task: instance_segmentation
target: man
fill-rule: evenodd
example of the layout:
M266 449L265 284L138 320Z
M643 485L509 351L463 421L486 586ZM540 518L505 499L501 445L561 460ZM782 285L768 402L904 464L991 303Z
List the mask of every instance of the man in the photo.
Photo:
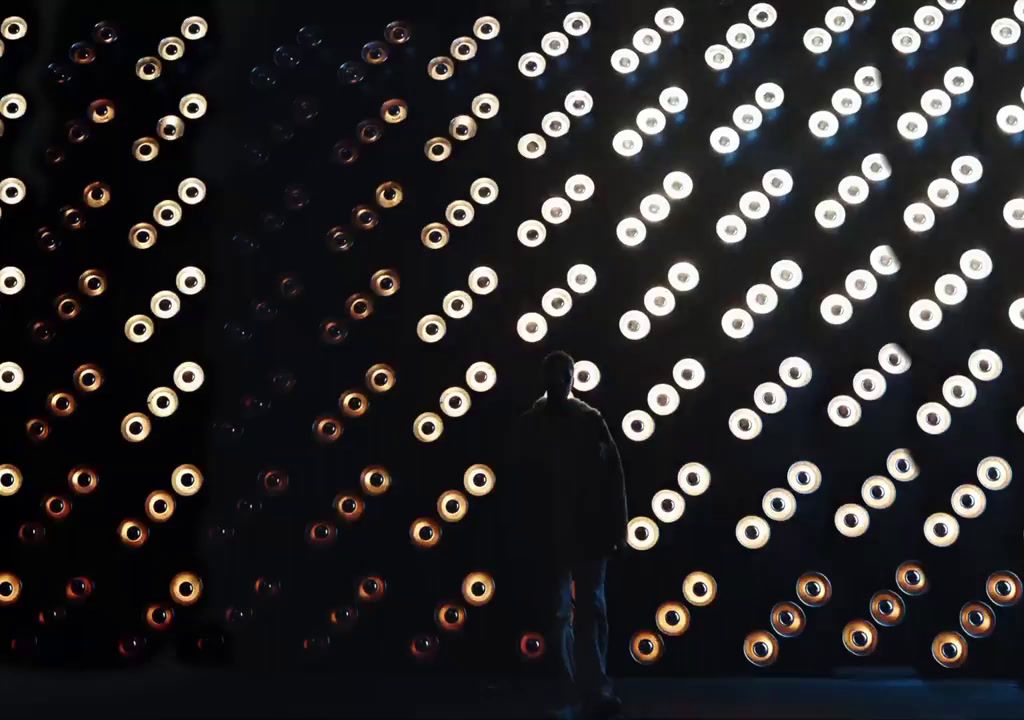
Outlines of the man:
M600 716L614 716L621 706L606 673L608 635L605 578L608 557L622 545L626 533L627 513L623 471L617 447L599 411L573 396L574 360L561 350L545 357L543 367L546 392L520 419L513 437L513 481L522 501L516 504L520 519L534 527L534 558L550 565L556 613L547 644L556 657L560 714L565 714L578 698L588 713ZM575 616L572 620L573 583L575 587Z

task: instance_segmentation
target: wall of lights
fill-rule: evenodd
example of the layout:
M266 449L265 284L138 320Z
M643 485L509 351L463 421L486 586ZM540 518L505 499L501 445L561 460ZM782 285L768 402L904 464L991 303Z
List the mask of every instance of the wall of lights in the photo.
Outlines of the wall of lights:
M0 555L0 640L11 662L126 667L166 654L186 663L430 668L541 673L550 659L546 601L540 577L517 551L530 543L530 512L514 507L504 439L511 421L540 394L539 359L556 347L576 356L575 393L604 411L626 465L631 520L609 580L614 674L824 673L847 667L910 665L924 673L1017 673L1022 527L1013 467L1024 461L1024 392L1018 373L1024 328L1024 182L1024 61L1019 52L1024 0L818 3L556 3L341 9L306 2L261 11L210 1L190 14L54 2L7 7L0 28Z

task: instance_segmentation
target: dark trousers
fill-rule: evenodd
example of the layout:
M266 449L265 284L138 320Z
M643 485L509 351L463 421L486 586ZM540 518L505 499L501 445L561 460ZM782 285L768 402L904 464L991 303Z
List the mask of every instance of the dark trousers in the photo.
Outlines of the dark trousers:
M571 567L556 573L557 586L554 625L550 638L555 652L555 670L558 676L558 688L561 700L568 703L578 700L589 701L611 691L611 684L606 673L606 664L608 641L608 625L605 586L607 559L601 559L575 563ZM575 580L575 616L572 612L572 584Z

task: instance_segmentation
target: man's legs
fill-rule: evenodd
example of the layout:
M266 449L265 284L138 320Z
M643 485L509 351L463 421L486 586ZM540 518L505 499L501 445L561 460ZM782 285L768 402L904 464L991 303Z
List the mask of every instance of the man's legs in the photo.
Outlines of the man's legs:
M555 598L555 612L552 631L547 638L556 654L552 659L555 678L555 701L558 706L570 706L575 703L574 690L574 683L576 672L574 653L574 632L572 620L572 576L569 569L557 571L554 576Z
M603 559L578 563L573 572L576 588L575 643L578 690L584 701L594 702L611 695L612 687L606 673L608 634L607 608L605 594L605 580L607 560Z

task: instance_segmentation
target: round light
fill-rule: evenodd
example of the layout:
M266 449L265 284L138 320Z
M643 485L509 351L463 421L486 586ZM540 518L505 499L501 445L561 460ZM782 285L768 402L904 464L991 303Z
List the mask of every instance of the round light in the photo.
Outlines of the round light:
M766 2L758 2L751 6L748 11L748 18L751 24L756 28L761 29L765 29L772 26L777 21L777 11L772 5Z
M914 15L914 24L921 32L928 33L933 32L941 27L943 20L943 14L937 7L926 5L918 8Z
M972 184L980 180L983 174L983 167L981 162L974 155L964 155L956 158L951 165L951 173L955 181L962 185L967 184Z
M541 123L542 132L552 138L564 136L569 132L570 126L570 122L568 116L559 111L550 112L543 116Z
M732 339L741 339L747 337L753 331L754 323L752 316L745 310L741 308L733 308L726 311L723 315L721 321L721 326L725 334Z
M519 58L517 67L520 73L526 77L531 78L537 77L544 73L546 68L546 59L542 54L535 52L526 52Z
M632 40L633 47L640 53L649 54L655 52L660 48L661 42L661 35L656 31L649 28L641 28L634 33Z
M592 197L595 189L595 183L590 177L584 174L575 174L568 178L564 186L565 192L569 199L576 202L581 202L587 200Z
M955 66L948 69L944 75L943 80L943 84L948 93L952 95L958 95L966 93L972 89L974 82L973 74L967 68L960 66Z
M733 54L730 48L721 44L713 44L706 49L704 56L705 62L712 70L718 72L726 69L731 66L733 59Z
M640 219L633 217L625 217L616 225L616 235L618 239L623 245L630 246L636 246L643 242L646 236L646 227Z
M877 475L870 477L862 483L861 494L862 500L870 509L886 509L894 503L896 494L895 486L891 480L884 476Z
M938 89L929 89L922 94L920 103L923 111L931 117L939 117L948 113L952 102L950 97L945 91Z
M542 203L541 212L543 220L551 224L561 224L568 220L571 214L572 210L570 203L564 198L560 197L550 197Z
M977 390L975 383L968 377L961 375L952 375L945 380L942 387L943 400L951 406L957 408L961 408L966 407L973 403L976 398Z
M853 382L853 388L855 393L862 399L866 401L873 401L878 399L883 396L887 388L887 384L884 376L879 371L869 368L860 370L854 375Z
M529 248L535 248L543 243L548 234L548 229L546 225L539 220L522 220L516 230L516 236L522 244Z
M581 117L586 115L593 109L593 98L588 92L581 90L575 90L567 93L564 103L565 111L576 117Z
M645 551L651 549L657 543L659 535L659 527L654 521L647 517L640 516L631 519L627 526L627 544L633 549L639 551Z
M546 140L542 135L535 133L527 133L520 138L517 144L517 149L520 155L527 159L535 159L543 155L546 150Z
M862 203L868 198L869 192L869 187L867 181L863 178L857 175L843 177L838 186L838 193L842 201L849 205L857 205Z
M659 222L665 219L669 213L670 209L670 205L668 201L664 196L655 193L644 197L641 201L639 209L641 214L644 219L650 222Z
M566 315L572 308L572 297L569 292L561 288L552 288L545 292L541 302L543 311L547 314L553 317L561 317Z
M801 460L792 464L787 471L787 482L794 492L801 494L811 494L819 489L822 481L822 475L818 466L810 461Z
M752 313L761 314L766 314L770 313L777 307L778 301L778 296L774 288L766 284L760 283L752 286L746 293L746 302Z
M692 264L685 261L680 261L671 266L668 273L668 281L671 287L678 292L689 292L698 286L700 277L698 269Z
M770 271L770 275L772 283L781 290L789 290L794 289L800 285L803 277L801 268L795 261L784 259L774 263Z
M726 42L733 48L737 50L742 50L748 48L753 42L755 38L755 33L752 27L744 23L737 23L730 26L726 32Z
M839 227L845 222L846 212L844 206L836 200L830 198L820 202L816 205L814 213L817 222L823 229L834 229Z
M742 241L746 235L746 225L742 218L734 214L730 214L721 217L716 223L716 232L719 238L724 242L728 244L733 244Z
M744 132L749 132L758 128L762 122L762 115L761 111L757 106L749 104L741 104L735 108L732 117L733 124L740 130Z
M929 230L934 226L935 218L934 210L928 204L921 202L915 202L907 206L903 214L903 218L907 228L916 233L925 232Z
M421 317L417 324L417 335L420 340L427 343L435 343L440 341L444 336L446 332L446 324L443 318L434 314L429 314Z
M473 293L479 295L485 295L489 294L495 290L498 284L498 277L496 273L493 269L486 266L479 266L471 271L468 277L468 285Z
M565 54L569 46L569 41L566 35L557 31L553 31L545 34L541 40L541 47L543 52L550 56L556 57Z
M673 7L666 7L656 11L654 19L658 28L666 32L675 32L681 29L684 23L684 16L679 10Z
M840 6L836 6L827 11L825 17L825 24L827 29L832 32L838 34L845 32L852 27L854 20L853 13L847 8Z
M673 86L662 90L659 96L659 104L664 111L670 113L677 113L685 110L688 104L688 94L681 88Z
M878 353L878 361L881 368L887 373L896 375L905 373L909 370L912 364L911 359L901 346L895 343L888 343L881 348Z
M768 213L770 209L770 203L768 197L763 193L759 191L749 191L742 195L739 202L739 209L743 215L752 220L758 220L764 218Z
M951 421L951 416L949 410L943 404L936 402L927 402L920 406L916 414L916 419L920 429L926 433L933 435L937 435L945 432L949 428Z
M473 304L471 296L463 290L455 290L447 294L442 301L442 308L445 314L454 319L460 319L466 317L472 312Z
M757 437L760 433L762 429L762 421L759 415L755 412L747 408L736 409L730 416L728 422L730 430L734 436L741 440L751 440Z
M749 515L740 519L736 526L735 535L738 542L745 548L753 550L764 548L770 538L770 527L764 519L755 515Z
M929 515L924 524L924 535L928 542L937 547L948 547L955 543L959 534L959 524L955 517L947 513L941 512Z
M651 502L653 512L658 521L665 523L672 523L678 521L683 515L685 511L685 499L680 493L674 490L664 489L655 493Z
M955 305L961 303L966 298L967 292L967 286L965 281L959 275L952 273L941 275L936 281L934 287L936 298L942 303L946 305Z
M985 493L981 488L971 484L963 484L955 488L951 496L951 507L957 515L966 519L973 519L982 515L987 505Z
M915 30L911 28L901 27L894 32L891 39L893 47L899 52L903 54L911 54L917 52L921 44L921 38L919 33Z
M817 27L812 27L805 32L803 36L803 43L806 49L814 54L821 54L827 52L830 48L832 44L832 37L830 33L824 29Z
M611 65L615 71L621 74L628 74L634 72L637 68L639 64L639 57L636 52L631 49L625 48L620 48L613 52L610 59Z
M733 128L724 126L716 128L712 131L709 138L709 142L713 150L720 154L726 154L734 152L739 147L740 139L738 133Z
M523 340L530 343L534 343L540 341L546 335L548 327L546 318L541 314L534 312L529 312L522 315L517 322L517 332Z
M836 113L843 116L849 116L858 112L861 108L862 104L862 100L860 95L857 91L850 88L841 88L833 93L831 100L832 106Z
M834 114L825 110L820 110L811 114L808 121L808 126L812 135L818 138L824 139L832 137L837 133L839 126L838 120Z
M762 499L762 509L768 519L779 522L783 522L792 518L796 511L796 499L791 491L781 488L773 488L765 493Z
M1024 297L1020 297L1012 301L1008 309L1008 315L1011 322L1017 329L1024 330Z
M885 155L881 153L873 153L866 156L863 160L861 166L861 172L870 182L878 182L888 179L891 175L891 166Z
M991 30L991 34L994 40L1000 45L1007 46L1017 43L1019 41L1021 33L1021 28L1013 19L1007 18L999 18L992 23Z
M465 374L466 383L470 389L476 392L486 392L493 388L496 382L496 370L491 364L484 361L477 361L470 365Z
M916 328L923 331L930 331L936 328L942 321L942 311L940 306L934 301L928 298L924 298L913 302L908 312L912 325Z
M823 319L828 323L832 325L838 325L846 323L851 319L853 312L853 307L851 302L845 295L839 294L830 294L823 299L820 304L820 313Z
M919 469L915 461L908 450L900 448L892 451L887 457L886 463L887 471L892 479L902 482L907 482L912 481L918 477L919 473Z
M679 408L680 398L678 391L672 385L661 383L653 386L649 391L647 397L648 406L654 414L662 416L667 416L672 414Z
M643 144L642 136L634 130L630 129L624 129L615 134L612 141L612 146L616 153L626 157L630 157L637 154L642 150Z
M862 411L861 407L858 401L852 397L847 395L840 395L833 398L829 403L827 407L827 413L831 421L836 425L840 427L850 427L858 423L861 417Z
M784 100L785 94L782 87L774 83L769 82L759 85L755 91L755 103L763 110L770 110L775 109L781 106Z
M793 179L791 175L788 171L781 169L771 169L765 173L762 179L762 187L767 194L773 197L783 197L793 190Z
M666 119L664 114L659 110L655 108L644 108L636 115L636 123L640 131L648 135L655 135L661 132L666 127Z
M600 371L596 364L591 361L584 360L582 361L576 361L574 365L574 376L573 389L580 392L587 392L594 389L600 383L601 375Z
M565 280L572 292L581 294L588 293L597 285L597 274L592 266L582 263L572 265L565 274Z
M635 442L640 442L645 441L651 437L654 431L654 421L650 414L645 411L639 410L634 410L627 413L623 418L621 426L623 432L627 438Z
M772 382L766 382L759 385L755 388L754 395L754 401L758 410L767 414L775 414L782 411L786 407L787 401L787 395L785 390L779 384Z
M667 174L663 181L663 190L670 200L686 199L692 192L693 188L693 182L690 176L686 173L682 171L672 171Z
M619 324L619 330L626 339L631 340L640 340L647 336L650 330L650 319L646 314L638 310L629 310L620 317Z
M979 249L969 249L962 254L959 263L961 272L968 280L982 280L988 277L991 272L993 267L993 263L989 254L983 250Z
M986 489L994 491L1005 489L1010 483L1012 479L1012 468L1005 459L995 456L990 456L981 460L976 469L976 476L980 484Z
M863 94L870 94L876 92L882 88L882 79L880 71L875 66L863 66L858 69L854 76L854 83L856 90Z
M957 202L959 195L959 189L957 184L946 178L937 178L930 183L927 190L928 201L937 208L949 208Z
M872 297L875 293L877 289L877 279L870 271L862 269L856 269L848 274L845 281L845 290L851 299L861 301L866 300Z
M702 495L708 488L710 484L710 473L707 467L700 463L694 462L690 462L682 466L677 474L677 483L682 491L687 495L692 497Z
M924 137L928 131L928 123L926 118L919 113L911 111L901 114L897 120L897 130L904 139L914 141Z
M968 368L971 373L978 381L988 382L997 379L1001 374L1003 367L1003 362L999 355L993 351L988 349L980 349L971 353L968 359Z
M834 523L837 530L845 537L853 538L863 536L869 528L870 521L867 509L855 503L849 503L840 506L836 511L834 517Z
M565 32L574 37L579 37L588 33L591 26L591 19L586 13L577 11L567 14L563 20L563 28Z
M1013 198L1004 205L1003 212L1004 220L1011 229L1024 229L1024 198Z
M1016 105L1007 105L1002 107L997 111L996 118L997 127L1003 132L1007 134L1016 134L1024 130L1024 108Z
M661 286L651 287L645 294L644 299L644 304L646 309L651 315L660 316L665 316L671 313L675 307L675 297L669 289Z
M900 263L891 246L885 245L876 246L870 253L869 260L872 268L875 273L886 276L892 275L898 272L900 268Z
M698 361L692 358L683 358L676 363L673 368L673 380L681 389L688 390L692 390L698 387L704 382L705 376L705 370L702 364Z

